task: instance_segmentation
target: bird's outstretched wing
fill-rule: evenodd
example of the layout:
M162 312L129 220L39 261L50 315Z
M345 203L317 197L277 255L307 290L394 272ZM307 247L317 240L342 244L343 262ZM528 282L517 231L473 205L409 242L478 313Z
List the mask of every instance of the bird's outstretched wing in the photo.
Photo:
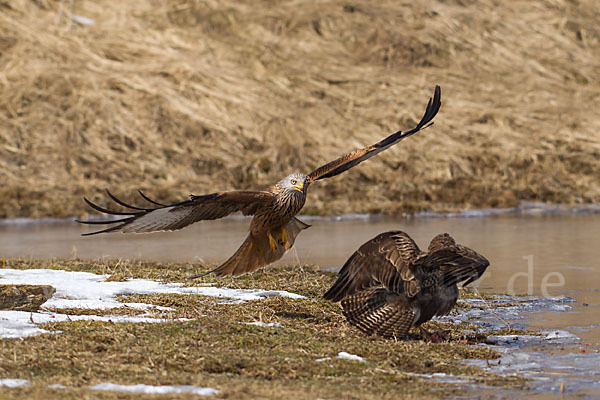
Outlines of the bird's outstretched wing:
M111 200L120 205L129 209L128 211L114 211L98 206L84 197L85 202L95 210L112 215L124 216L118 219L99 221L95 220L77 221L86 224L101 224L115 225L102 230L83 234L90 235L107 232L122 232L135 233L177 230L199 221L219 219L235 212L241 212L245 215L252 215L262 208L271 206L275 200L275 194L268 191L227 191L198 196L191 196L189 200L169 205L162 204L150 199L140 191L142 198L159 207L146 208L130 205L118 199L107 190L107 194Z
M405 293L411 298L418 289L418 284L410 271L409 266L421 252L417 245L406 233L399 231L390 231L379 235L362 245L347 261L340 271L338 279L334 284L324 295L324 299L336 302L365 289L377 286L383 286L392 292Z
M422 274L432 274L438 271L439 280L437 284L443 287L448 287L464 281L463 287L478 279L485 271L490 264L488 260L480 254L465 246L454 244L432 251L416 260L411 267L414 274L418 276Z
M441 89L436 85L433 98L430 98L425 112L421 120L416 127L411 130L405 132L399 131L371 146L351 152L316 169L307 176L306 185L314 181L335 176L349 169L392 146L401 140L433 124L431 121L437 114L441 105Z

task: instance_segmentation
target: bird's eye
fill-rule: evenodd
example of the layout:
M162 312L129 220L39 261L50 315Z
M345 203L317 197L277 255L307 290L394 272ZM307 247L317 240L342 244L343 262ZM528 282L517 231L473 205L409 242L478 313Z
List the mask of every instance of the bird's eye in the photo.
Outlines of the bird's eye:
M297 183L298 182L294 179L292 179L291 182L292 185L296 185Z

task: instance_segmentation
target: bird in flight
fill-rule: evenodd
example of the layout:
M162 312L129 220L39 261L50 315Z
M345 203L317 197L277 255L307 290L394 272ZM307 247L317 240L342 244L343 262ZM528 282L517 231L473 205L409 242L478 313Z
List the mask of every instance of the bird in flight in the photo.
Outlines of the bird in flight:
M463 287L478 279L490 264L488 260L470 248L457 244L451 236L446 233L435 236L430 243L427 252L422 252L409 235L401 231L391 231L379 235L365 243L348 259L340 271L337 281L324 295L324 299L336 302L341 301L344 315L349 323L368 335L376 334L388 338L405 338L410 328L418 326L436 316L448 314L456 303L459 294L457 284L464 281Z
M101 207L84 198L85 202L94 209L100 212L123 217L118 219L99 221L95 220L77 221L86 224L107 224L113 226L83 235L91 235L108 232L135 233L178 230L198 221L219 219L236 212L253 217L250 224L250 232L245 240L235 253L220 266L204 274L194 276L189 279L212 273L218 276L229 275L235 276L254 271L259 268L279 260L293 245L299 232L310 226L295 217L304 205L308 187L314 181L335 176L349 169L396 144L401 140L433 124L432 120L438 112L441 105L441 89L436 85L433 98L430 98L424 116L414 129L405 132L399 131L371 146L356 150L318 168L307 175L299 173L293 173L267 189L260 191L223 191L199 196L191 195L189 200L173 204L164 204L154 201L139 191L142 198L152 204L151 208L140 207L128 204L118 199L107 190L109 198L129 211L115 211Z

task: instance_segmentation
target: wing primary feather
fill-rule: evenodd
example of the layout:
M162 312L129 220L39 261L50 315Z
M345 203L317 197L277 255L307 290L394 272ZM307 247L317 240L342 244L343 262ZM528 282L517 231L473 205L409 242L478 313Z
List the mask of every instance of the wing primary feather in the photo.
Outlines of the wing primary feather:
M463 287L476 280L483 274L489 265L489 262L485 261L486 262L473 262L468 264L455 267L443 272L441 284L447 287L454 285L466 280L468 281L462 285Z
M146 200L158 206L154 208L144 208L131 205L122 201L107 190L108 197L119 205L131 209L127 211L115 211L99 206L84 197L84 201L94 210L108 214L126 217L115 220L99 221L78 221L89 224L102 224L117 225L97 232L92 232L85 235L116 231L131 233L141 233L177 230L196 222L206 220L212 220L221 218L235 212L241 212L245 215L253 215L260 210L272 206L275 196L271 191L237 191L219 192L201 196L192 196L191 199L168 205L163 205L151 199L139 191L140 195Z
M405 138L415 133L432 125L432 120L438 112L441 106L441 90L438 84L436 85L433 98L429 99L424 115L415 128L405 132L398 131L371 146L356 150L340 157L312 171L307 177L306 184L322 179L332 177L340 174L383 151Z
M385 147L392 144L397 141L429 127L433 125L432 119L436 116L441 106L441 89L439 85L436 85L434 92L434 97L429 99L425 112L422 118L415 128L405 132L399 131L391 135L374 145L373 147Z
M129 216L138 214L140 213L130 212L123 212L115 211L104 208L101 207L92 202L85 197L84 196L84 201L92 208L96 210L107 214L116 215L125 215Z
M151 199L147 196L140 190L138 190L138 192L143 199L153 204L163 207L167 207L167 205L158 202Z
M98 231L87 233L83 233L82 236L88 236L114 231L120 229L126 224L130 221L134 219L134 217L130 217L130 218L119 220L114 221L110 221L110 223L119 222L123 223L122 224L114 226Z
M85 221L77 219L75 221L79 223L90 225L106 225L115 224L117 223L129 221L131 217L127 217L129 218L120 219L108 220L103 220Z
M339 302L346 296L350 286L353 284L352 278L353 278L356 272L350 270L354 260L359 256L359 252L355 252L347 261L340 271L338 279L335 283L323 296L324 299L334 302Z
M105 189L106 192L109 197L116 203L122 206L133 210L146 211L151 211L151 209L146 208L142 208L135 206L130 205L122 201L116 197L107 189Z

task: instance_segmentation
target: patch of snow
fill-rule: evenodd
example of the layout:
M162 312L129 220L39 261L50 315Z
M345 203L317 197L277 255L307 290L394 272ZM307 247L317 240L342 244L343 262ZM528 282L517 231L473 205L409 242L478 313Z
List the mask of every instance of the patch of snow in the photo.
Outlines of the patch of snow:
M227 305L234 304L240 304L245 302L245 300L220 300L216 303L219 304Z
M597 369L600 358L600 353L569 354L555 355L531 351L513 351L504 353L500 359L491 361L483 360L468 360L465 364L478 366L486 370L502 376L518 376L532 379L530 386L539 391L555 391L556 376L561 376L568 391L575 391L584 390L597 392L600 388L600 373Z
M125 392L130 393L155 394L170 394L189 393L206 396L215 395L219 393L219 390L207 387L198 387L190 385L166 386L157 386L141 384L131 385L124 385L109 383L102 383L88 388L90 389L95 390Z
M43 324L55 322L86 320L119 322L142 323L155 323L177 321L185 321L189 319L168 319L134 316L127 316L109 315L105 316L89 315L70 315L47 312L44 311L35 313L22 311L2 310L0 313L0 337L8 338L25 337L32 336L44 333L61 333L55 331L53 332L38 328L35 324Z
M27 386L29 382L28 380L22 379L12 379L9 378L5 379L0 379L0 387L6 387L13 388Z
M68 387L61 384L51 384L47 386L47 387L51 389L67 389Z
M478 344L498 351L502 358L494 360L467 360L465 364L477 366L501 376L516 376L531 379L527 385L529 389L536 392L551 393L564 392L567 397L581 395L596 398L600 396L600 349L596 346L581 346L582 341L576 334L563 330L545 330L536 335L491 335L487 337L494 345ZM483 331L505 327L507 323L512 327L517 327L517 321L527 322L533 315L542 312L563 312L571 309L576 300L565 296L550 298L494 296L490 303L501 306L488 310L482 301L474 300L464 301L476 307L465 310L458 310L452 318L474 323L480 326ZM516 391L510 389L505 393L507 398L519 397ZM478 382L473 388L479 394L483 388Z
M83 25L93 26L97 23L92 19L84 16L72 14L70 17L73 21Z
M559 340L563 342L568 341L576 341L580 339L577 335L573 334L570 332L562 330L554 330L552 331L547 331L541 332L546 335L545 336L546 341L547 340Z
M331 360L331 357L324 357L326 358L321 358L314 360L317 362L323 362L329 360Z
M264 327L283 327L279 322L265 323L260 321L257 321L253 322L245 322L245 324L250 325L252 325Z
M540 332L540 335L529 335L525 334L515 335L489 335L487 339L497 344L508 345L518 345L520 346L525 344L540 343L544 341L551 341L554 343L571 343L580 340L579 337L567 331L561 330L554 330L552 331L544 331Z
M0 337L5 338L10 338L27 337L45 333L51 333L50 331L44 330L37 327L34 324L30 322L29 317L30 313L19 311L0 311Z
M362 363L366 362L362 357L345 352L339 352L336 358L342 359L346 359L360 362Z
M52 285L56 290L54 296L43 304L43 308L50 309L74 308L103 309L126 307L143 310L174 311L170 308L141 303L127 302L123 303L115 299L115 296L135 294L153 294L158 293L195 294L229 299L224 301L237 303L253 300L261 300L269 297L278 296L300 299L306 297L285 291L218 288L208 285L185 287L180 283L164 283L143 279L133 279L121 282L105 281L110 276L90 273L47 269L31 269L27 270L3 269L0 272L0 283L13 284ZM18 311L0 311L0 337L12 338L30 336L49 332L39 328L34 324L73 320L93 320L119 322L165 322L169 320L144 316L106 316L82 315L72 316L44 311L33 313Z
M164 283L143 279L132 279L120 282L116 281L106 282L110 275L101 275L85 272L44 269L30 269L26 270L2 269L0 273L0 283L13 284L52 285L56 290L54 296L44 304L44 307L53 308L88 308L101 309L121 307L125 304L114 299L115 296L134 294L162 294L166 293L185 294L194 294L243 300L260 300L268 297L279 296L300 299L305 297L297 294L284 291L269 291L254 289L234 289L205 286L184 287L182 283ZM129 306L139 308L139 303L129 303Z
M443 373L422 374L416 373L410 373L409 371L408 375L422 378L427 379L432 379L444 383L465 383L474 382L475 378L463 375L454 375ZM480 377L476 379L481 379Z
M552 311L559 312L564 312L570 310L574 306L571 304L577 302L573 298L564 296L552 298L541 298L532 296L524 297L512 297L504 295L495 295L491 300L475 299L458 299L459 303L471 305L471 308L454 310L451 315L440 317L434 317L434 320L441 320L455 323L468 322L478 325L484 331L501 329L507 327L506 323L510 320L510 327L515 328L522 328L526 326L516 321L525 321L530 318L532 313Z

